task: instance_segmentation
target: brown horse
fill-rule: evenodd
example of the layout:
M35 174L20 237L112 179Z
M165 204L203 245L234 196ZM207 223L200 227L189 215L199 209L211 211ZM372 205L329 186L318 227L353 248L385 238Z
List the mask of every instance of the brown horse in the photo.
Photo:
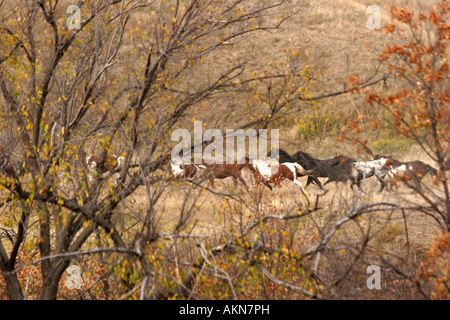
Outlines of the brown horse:
M245 158L244 164L221 164L202 160L202 164L183 163L177 160L172 160L172 171L175 178L182 178L191 179L200 174L200 173L204 175L200 181L200 183L206 180L209 180L211 186L214 186L214 179L224 179L229 177L233 178L234 183L234 187L237 187L239 181L245 186L246 186L245 180L243 178L241 173L242 169L249 167L249 159Z
M245 158L244 163L240 164L238 163L234 164L230 164L224 163L226 164L208 163L207 161L203 161L202 166L206 167L205 173L206 173L205 179L209 179L211 186L214 186L214 179L224 179L228 177L232 177L234 182L235 189L240 181L244 186L247 186L245 180L243 179L241 171L245 168L249 168L251 171L250 160L247 158Z
M421 187L420 183L424 176L430 173L434 176L437 175L437 170L431 166L419 160L412 161L408 162L402 162L397 160L393 166L392 163L388 172L387 173L386 178L393 186L400 180L405 182L412 181L415 185L417 189L420 189Z

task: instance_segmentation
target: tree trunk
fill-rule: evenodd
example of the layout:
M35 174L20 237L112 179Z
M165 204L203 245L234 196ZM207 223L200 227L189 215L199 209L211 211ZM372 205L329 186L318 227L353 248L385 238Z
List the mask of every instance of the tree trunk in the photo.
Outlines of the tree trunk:
M16 274L15 273L9 274L5 274L6 273L15 271L12 269L7 268L6 270L2 268L2 271L4 274L4 278L6 282L7 289L7 293L10 299L13 300L23 300L24 298L23 292Z

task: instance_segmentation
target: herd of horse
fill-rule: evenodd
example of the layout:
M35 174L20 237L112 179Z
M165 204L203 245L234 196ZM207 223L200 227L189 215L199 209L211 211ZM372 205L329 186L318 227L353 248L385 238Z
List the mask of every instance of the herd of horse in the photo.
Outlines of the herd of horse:
M431 166L419 160L404 162L394 159L390 156L377 155L370 161L357 161L345 155L338 155L329 159L317 159L301 150L291 155L283 149L279 149L277 158L270 157L254 160L247 158L241 163L228 163L220 164L203 160L201 164L185 163L179 158L170 159L170 165L171 179L184 179L191 180L198 177L200 183L207 179L213 187L215 179L224 179L229 177L233 179L235 188L240 183L247 186L241 171L247 167L253 175L256 186L262 184L271 190L287 178L299 187L302 192L306 193L303 185L297 178L307 176L306 186L314 184L326 193L324 186L332 182L337 183L341 182L346 183L350 180L352 190L355 185L362 191L365 179L375 176L381 184L380 193L389 185L391 191L393 186L400 180L411 184L410 185L419 189L421 181L425 175L430 174L434 176L438 174L437 170ZM124 156L107 155L99 166L100 158L94 155L88 155L81 149L83 165L87 173L88 182L93 183L96 173L100 176L107 172L117 176L125 161ZM8 164L12 163L8 157L0 157L0 166L4 172L15 171ZM450 170L450 159L447 159L444 165L444 171ZM323 185L319 178L328 178Z
M277 158L265 158L251 161L247 158L240 164L217 164L204 161L200 164L183 163L180 159L171 159L171 169L174 179L192 179L197 176L203 177L201 181L209 179L212 186L215 179L233 178L235 186L240 182L246 185L241 173L244 168L250 169L254 176L256 185L263 184L272 190L275 186L280 184L286 178L294 183L305 193L305 190L301 182L296 179L307 175L306 187L313 183L326 192L324 186L332 182L338 183L350 181L352 190L355 185L362 191L365 179L375 176L381 184L380 193L390 182L390 190L399 180L408 183L414 183L410 186L420 189L420 182L426 174L437 175L438 171L431 166L419 160L404 162L394 159L390 156L376 155L371 161L357 161L345 155L338 155L329 159L317 159L301 150L291 155L283 149L279 149ZM445 170L450 170L450 158L445 165ZM328 178L323 185L318 178Z

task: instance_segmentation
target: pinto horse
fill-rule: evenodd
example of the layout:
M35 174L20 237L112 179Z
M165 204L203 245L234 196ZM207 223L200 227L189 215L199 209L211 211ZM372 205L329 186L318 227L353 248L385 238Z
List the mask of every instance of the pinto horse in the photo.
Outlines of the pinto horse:
M270 158L272 159L259 159L253 161L253 167L252 172L254 173L256 185L259 185L261 182L271 190L273 190L272 184L276 186L286 179L290 180L299 187L304 194L307 194L301 182L297 180L297 177L307 175L307 171L299 164L295 162L289 162L279 163L276 159Z
M419 160L414 161L406 162L395 161L395 165L391 165L389 170L386 176L387 180L393 185L399 180L401 180L405 182L409 181L413 181L417 189L420 189L421 187L420 183L424 176L429 173L433 175L433 176L437 175L437 170L431 166Z
M362 190L361 181L373 176L377 177L381 184L380 193L383 189L385 184L384 179L390 168L390 166L393 161L391 158L387 157L378 156L374 160L368 161L362 161L353 163L352 179L351 188L356 184L360 190Z
M297 163L304 169L308 171L317 168L318 164L321 161L318 159L316 159L307 153L300 151L298 151L292 156L287 152L279 147L278 152L278 163ZM321 182L317 178L317 177L314 173L309 175L308 174L307 183L307 187L310 183L314 183L322 189L323 189ZM304 174L298 173L298 176L304 176Z
M186 178L190 179L192 178L199 173L202 169L206 169L206 167L202 165L196 165L188 163L184 163L181 159L177 158L175 158L171 160L171 169L173 176L175 179L182 178Z
M431 166L419 160L404 162L394 159L390 156L386 156L376 155L373 159L389 159L390 161L389 168L385 175L379 180L382 184L380 191L381 192L386 185L386 181L382 179L386 177L386 178L391 184L395 184L399 180L408 181L413 180L417 188L420 188L420 182L426 174L430 173L433 175L437 175L437 170Z
M102 172L98 172L101 177L105 172L112 172L123 167L125 159L123 156L107 155L104 163ZM85 155L84 162L85 167L88 171L88 179L91 184L94 180L94 177L99 168L99 164L100 158L94 155L87 155L83 154ZM118 177L116 175L116 183Z

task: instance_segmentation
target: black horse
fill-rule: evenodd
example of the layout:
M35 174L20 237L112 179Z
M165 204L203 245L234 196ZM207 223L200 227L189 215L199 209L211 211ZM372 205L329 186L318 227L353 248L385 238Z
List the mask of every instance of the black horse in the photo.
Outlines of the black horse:
M308 154L300 151L291 156L288 152L280 148L277 153L278 155L277 159L279 163L290 162L294 162L300 164L305 170L309 171L317 168L317 161L320 161L314 158ZM314 183L322 189L324 188L321 183L314 174L308 175L307 184Z
M323 186L333 182L346 182L352 179L353 164L355 160L344 155L338 155L329 159L319 159L315 158L309 154L300 150L295 153L291 156L289 153L282 149L278 149L278 159L280 163L287 162L295 162L301 165L308 173L308 177L306 185L307 186L312 183L314 183L322 189L324 189ZM329 178L323 185L318 178Z
M332 182L346 182L352 179L353 164L355 160L351 158L344 155L338 155L332 158L323 160L319 159L316 159L316 167L312 170L308 172L313 176L318 177L328 178L328 180L323 184L326 185Z
M312 183L314 183L322 189L324 189L322 184L318 178L319 177L324 177L320 174L323 172L324 163L323 165L322 160L314 158L309 154L305 152L299 150L295 154L291 155L295 162L299 163L303 168L309 172L307 181L306 186Z

